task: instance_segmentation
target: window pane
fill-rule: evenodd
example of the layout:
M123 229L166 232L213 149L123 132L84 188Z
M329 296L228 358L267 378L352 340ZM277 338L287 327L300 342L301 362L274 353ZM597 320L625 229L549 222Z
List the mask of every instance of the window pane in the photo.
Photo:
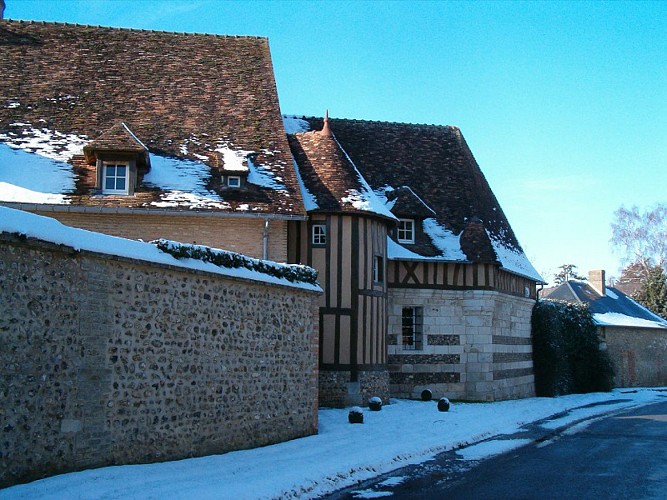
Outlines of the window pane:
M120 178L120 177L116 179L116 188L114 189L124 191L125 189L126 182L125 178Z
M114 190L115 188L115 184L114 180L116 180L112 177L107 176L107 177L105 180L105 189L108 190Z
M125 166L118 165L117 167L116 165L116 176L119 177L126 177L126 171L127 167Z
M115 177L116 175L116 169L115 165L108 165L106 168L106 173L107 177Z

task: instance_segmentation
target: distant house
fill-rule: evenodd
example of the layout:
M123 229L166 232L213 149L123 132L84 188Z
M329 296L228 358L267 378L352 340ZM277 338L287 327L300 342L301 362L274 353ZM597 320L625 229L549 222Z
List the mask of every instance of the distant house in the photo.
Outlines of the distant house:
M423 389L458 398L489 400L528 396L534 393L530 333L530 314L541 278L527 259L509 223L460 132L456 127L281 116L267 39L172 33L6 20L0 22L0 71L0 204L57 218L66 224L120 236L146 240L165 238L227 249L274 261L307 264L317 268L323 289L319 313L320 345L320 402L326 405L363 404L369 396L418 397Z
M589 273L588 282L569 281L554 289L546 298L574 303L588 304L601 337L604 341L615 367L615 384L620 387L647 386L658 386L667 385L667 321L653 313L633 300L617 288L605 286L605 270L596 270Z

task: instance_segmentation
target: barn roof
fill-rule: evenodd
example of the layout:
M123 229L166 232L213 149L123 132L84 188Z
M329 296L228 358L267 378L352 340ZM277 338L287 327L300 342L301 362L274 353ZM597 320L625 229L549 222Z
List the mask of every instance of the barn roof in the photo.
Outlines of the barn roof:
M152 170L167 164L176 175L168 176L172 180L179 177L178 172L196 171L200 182L196 201L190 203L183 197L179 203L169 203L180 186L173 183L142 185L137 192L144 194L134 199L118 199L119 205L149 209L157 205L178 210L203 210L301 215L305 213L281 117L267 38L176 33L52 23L2 20L0 24L0 74L0 144L35 154L50 153L52 160L67 161L87 143L103 142L110 129L121 122L129 123L136 139L150 150ZM227 198L220 188L220 170L239 161L249 168L248 196ZM68 202L85 205L109 204L85 193L86 183L77 178L73 189L81 196ZM0 182L4 170L21 166L0 166Z

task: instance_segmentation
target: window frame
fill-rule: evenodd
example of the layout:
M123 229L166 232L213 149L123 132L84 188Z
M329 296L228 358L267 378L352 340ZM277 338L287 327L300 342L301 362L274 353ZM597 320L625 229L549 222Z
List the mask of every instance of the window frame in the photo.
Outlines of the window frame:
M383 256L379 255L374 255L373 260L373 282L378 283L384 283L384 261Z
M419 306L404 306L401 311L401 346L404 351L419 351L423 350L424 344L424 330L423 326L424 322L423 311L423 307Z
M406 219L400 218L399 223L397 229L397 239L399 243L409 243L407 244L415 243L415 237L416 225L414 219ZM405 227L401 227L402 225L407 226L408 222L411 227L408 229ZM405 237L409 235L409 238Z
M328 234L327 227L326 223L317 222L311 225L311 244L315 247L325 247L327 243L328 239Z
M130 172L130 163L127 161L104 161L102 164L102 193L112 195L128 195L130 191L130 181L131 177ZM116 181L122 177L115 175L111 177L108 174L108 169L112 167L116 168L120 166L125 167L125 176L123 177L125 181L125 189L107 188L107 179L114 178L114 186L118 182Z
M242 184L241 176L227 176L227 184L226 182L227 187L232 188L240 188ZM231 182L232 179L236 180L237 184L233 185L232 186Z

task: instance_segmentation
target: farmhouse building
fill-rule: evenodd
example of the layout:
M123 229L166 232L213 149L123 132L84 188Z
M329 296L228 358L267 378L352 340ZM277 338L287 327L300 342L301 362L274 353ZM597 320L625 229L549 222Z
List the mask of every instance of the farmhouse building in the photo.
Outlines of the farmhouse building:
M588 281L571 280L552 290L546 298L587 305L591 312L601 340L608 351L615 369L614 385L618 387L663 386L667 383L667 320L653 313L629 297L617 287L610 287L605 284L605 270L594 270L589 272Z
M0 22L0 44L2 48L0 92L0 204L52 217L68 225L145 241L162 238L228 249L261 258L316 267L324 293L319 308L320 405L364 404L369 396L418 397L423 389L456 398L494 400L534 395L530 333L530 314L541 278L528 261L508 221L457 127L281 116L267 39L263 38L186 34L6 20Z

